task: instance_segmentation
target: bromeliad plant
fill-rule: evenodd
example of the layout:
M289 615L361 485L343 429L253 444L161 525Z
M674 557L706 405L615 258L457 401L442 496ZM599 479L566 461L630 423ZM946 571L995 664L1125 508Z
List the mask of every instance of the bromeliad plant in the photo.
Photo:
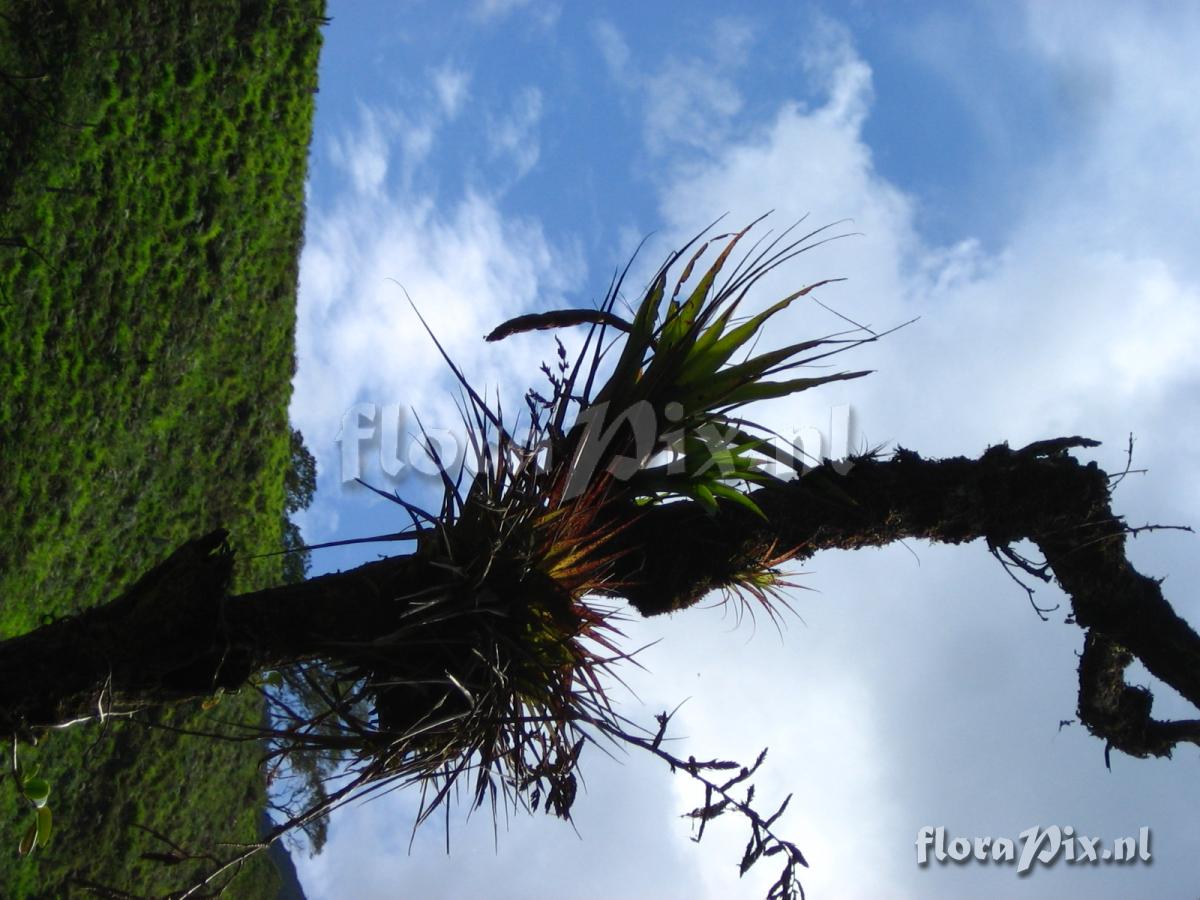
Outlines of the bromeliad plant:
M833 237L820 238L829 225L785 244L786 232L762 247L759 241L718 287L717 281L735 248L757 222L735 234L718 235L702 243L687 260L666 297L673 269L700 238L670 256L654 276L630 322L613 313L628 267L613 283L600 310L570 310L519 317L500 326L487 337L490 342L523 331L583 324L593 325L579 359L552 403L555 415L544 436L557 462L562 492L553 496L556 502L570 501L580 495L598 470L619 478L625 498L644 502L686 496L714 509L717 497L758 510L739 486L764 480L762 447L772 433L733 414L750 403L785 397L825 383L862 377L865 371L768 381L773 376L813 364L852 346L876 339L873 333L848 338L848 331L800 342L756 355L748 353L773 318L819 287L842 279L829 279L806 286L742 321L734 318L753 286L779 264ZM608 329L625 333L620 355L601 386L593 391L607 349L604 342ZM680 295L713 242L726 241L715 260L684 296ZM781 461L802 472L803 463L785 454ZM573 411L575 425L567 431L563 425ZM581 373L585 376L580 394L575 393ZM611 431L629 425L621 437Z
M629 266L615 277L601 306L524 316L508 321L487 336L492 341L531 330L587 325L589 331L573 364L560 340L556 366L544 365L550 396L531 390L526 397L528 424L517 439L498 401L489 404L440 348L461 386L462 414L478 460L473 472L450 472L429 440L426 449L441 473L445 497L437 515L390 493L414 527L386 538L416 540L416 556L435 577L417 594L396 598L404 607L399 627L363 646L334 648L341 663L327 669L308 667L290 676L320 698L323 713L315 716L296 703L295 691L267 691L274 709L276 760L281 774L296 750L330 754L341 760L348 781L279 828L301 825L350 797L400 783L420 783L424 793L419 821L447 802L466 777L474 805L504 801L569 817L576 790L576 766L584 743L602 737L643 747L661 756L661 732L636 737L633 725L613 710L605 691L615 663L626 658L612 611L595 599L625 586L612 582L622 532L650 505L688 497L715 511L719 503L739 504L763 515L747 494L748 487L774 477L762 465L770 432L737 415L749 404L868 374L862 370L796 378L792 372L878 336L868 330L828 335L755 354L752 348L774 318L827 281L805 286L753 315L738 317L752 287L780 264L831 238L824 227L796 239L763 237L734 265L729 260L757 222L736 233L696 239L661 265L628 320L616 312ZM739 578L747 591L770 609L779 578L769 564L749 567ZM761 855L770 848L770 821L753 818ZM705 782L707 794L724 789L728 807L733 783ZM723 244L702 274L692 280L713 245ZM786 455L782 460L800 472L804 463ZM803 860L790 850L791 867ZM693 759L689 774L701 778Z

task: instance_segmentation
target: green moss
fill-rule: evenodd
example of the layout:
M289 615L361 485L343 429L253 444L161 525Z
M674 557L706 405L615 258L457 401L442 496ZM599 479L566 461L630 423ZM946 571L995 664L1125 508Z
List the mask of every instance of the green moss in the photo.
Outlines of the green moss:
M250 553L280 546L297 261L303 228L303 187L323 0L212 0L198 5L152 0L0 0L0 72L45 76L0 84L0 445L5 448L0 490L0 638L111 597L173 546L219 524L231 528L236 545ZM5 898L72 896L71 878L84 878L151 895L176 886L188 872L147 862L140 854L163 849L138 823L198 850L253 837L264 794L255 747L184 738L155 724L205 724L198 709L165 718L66 731L24 756L55 785L53 844L24 860L15 854L22 820L8 780L0 785L0 890ZM272 897L272 872L262 859L241 877L233 896ZM258 560L239 568L240 589L279 578L278 560ZM255 718L261 713L253 696L227 698L214 713ZM233 416L238 401L249 399L252 415Z

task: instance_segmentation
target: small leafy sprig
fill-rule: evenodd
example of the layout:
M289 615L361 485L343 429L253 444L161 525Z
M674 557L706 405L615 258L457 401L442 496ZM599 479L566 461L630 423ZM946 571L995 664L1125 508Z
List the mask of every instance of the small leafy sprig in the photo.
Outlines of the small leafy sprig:
M784 863L779 875L766 894L766 900L804 900L805 894L798 876L798 867L808 868L808 863L797 845L778 836L772 829L788 808L792 795L788 795L772 814L765 816L754 807L755 787L750 781L765 761L769 749L764 748L750 766L724 759L697 760L693 754L685 760L664 749L662 745L673 714L664 712L655 716L659 728L650 736L632 733L624 729L605 728L609 736L622 743L639 747L667 763L673 773L682 771L704 787L704 802L681 816L692 820L697 829L692 839L699 844L709 822L728 812L740 814L750 827L750 835L739 865L739 876L744 876L759 860L782 855ZM732 776L721 779L716 773L735 772ZM739 797L734 791L744 785L744 796Z
M33 817L19 842L18 851L21 856L26 856L38 847L45 847L51 839L53 817L48 803L51 787L49 781L39 776L23 774L19 763L16 738L12 745L12 771L22 798L32 811Z

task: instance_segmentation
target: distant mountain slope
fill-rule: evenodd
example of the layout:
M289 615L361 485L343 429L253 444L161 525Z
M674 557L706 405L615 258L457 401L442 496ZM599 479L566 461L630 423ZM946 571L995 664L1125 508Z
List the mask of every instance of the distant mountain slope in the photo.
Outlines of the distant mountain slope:
M299 880L298 873L290 852L281 840L272 845L268 852L270 858L279 874L280 884L276 900L307 900L302 886ZM260 819L260 833L265 833L276 824L264 810Z

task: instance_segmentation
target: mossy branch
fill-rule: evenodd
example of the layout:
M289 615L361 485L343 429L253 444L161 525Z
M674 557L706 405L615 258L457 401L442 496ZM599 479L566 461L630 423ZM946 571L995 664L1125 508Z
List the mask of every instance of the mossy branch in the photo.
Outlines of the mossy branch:
M1085 464L1064 452L1070 447L1095 444L1065 437L1015 451L1002 444L973 459L928 460L901 448L889 459L861 458L842 475L829 463L792 482L771 482L750 494L765 516L752 515L739 505L721 502L715 516L698 503L676 502L647 512L621 539L628 552L618 560L614 578L622 584L621 592L645 616L688 608L712 590L736 586L736 575L780 556L779 547L788 547L791 559L803 560L822 550L851 550L909 538L956 544L982 539L990 549L1006 549L1022 539L1034 542L1071 603L1071 619L1088 632L1080 668L1079 716L1090 731L1118 750L1137 757L1168 755L1179 741L1200 743L1200 729L1195 722L1163 723L1150 717L1151 692L1126 685L1122 674L1133 656L1200 710L1200 636L1176 613L1163 595L1160 581L1137 572L1126 555L1126 538L1132 530L1110 507L1110 477L1094 463Z

